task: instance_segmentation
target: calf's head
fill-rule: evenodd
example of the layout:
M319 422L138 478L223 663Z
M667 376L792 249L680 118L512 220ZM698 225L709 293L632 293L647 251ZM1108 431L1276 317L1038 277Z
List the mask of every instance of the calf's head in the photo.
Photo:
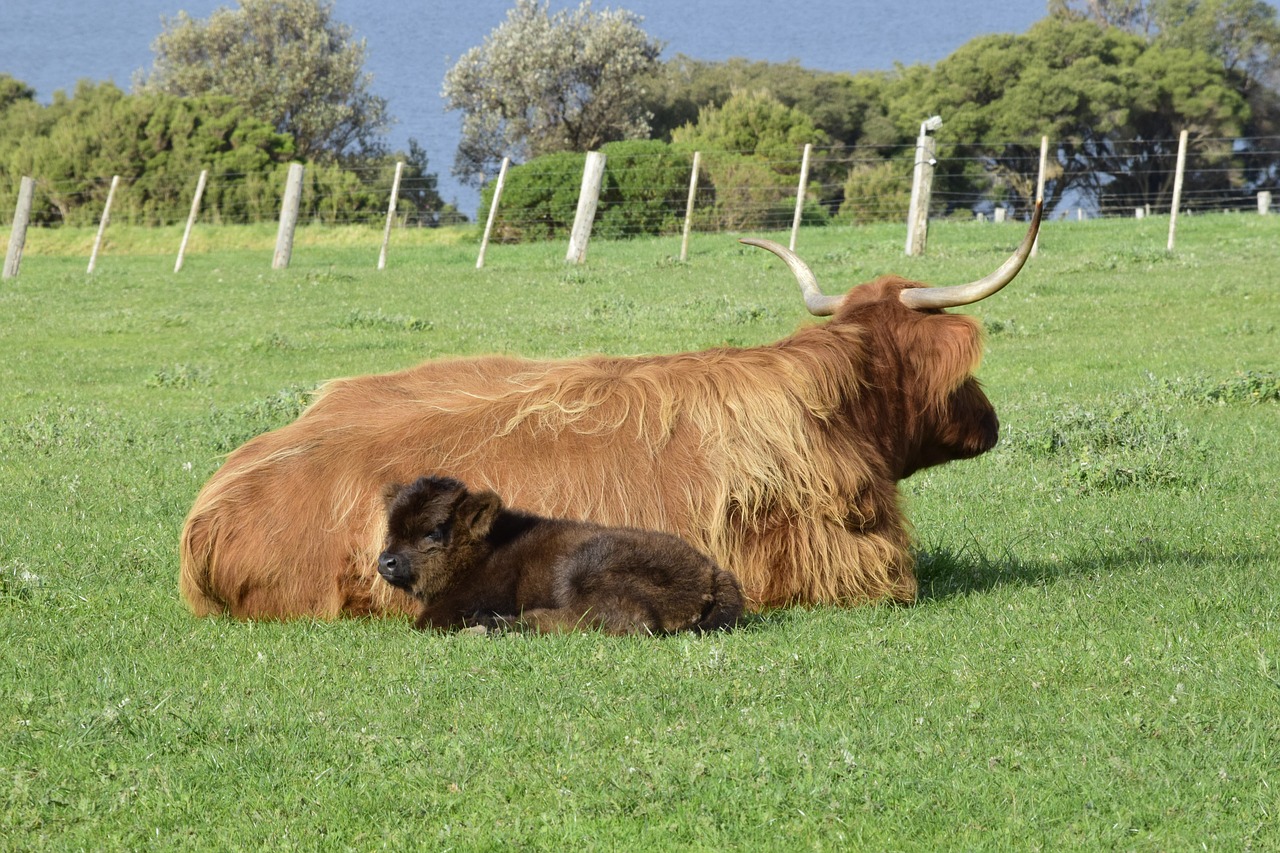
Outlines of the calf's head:
M384 580L426 602L442 591L457 574L477 564L492 550L485 540L502 505L494 492L471 493L460 481L445 477L423 477L408 485L390 484L384 489L383 496L387 511L387 539L378 560L378 572Z

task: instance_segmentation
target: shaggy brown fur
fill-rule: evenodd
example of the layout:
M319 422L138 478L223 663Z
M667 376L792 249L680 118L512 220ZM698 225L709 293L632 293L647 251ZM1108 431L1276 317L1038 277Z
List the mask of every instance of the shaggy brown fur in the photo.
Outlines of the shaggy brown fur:
M462 483L452 478L422 477L409 486L392 485L386 490L388 535L377 569L388 584L408 592L423 605L416 622L418 629L481 626L489 629L517 623L545 633L597 628L612 634L662 634L685 630L709 631L733 627L744 610L743 598L736 578L677 537L653 531L604 527L588 522L547 518L505 508L496 492L469 492Z
M997 443L997 416L972 374L981 357L981 326L969 316L906 308L897 293L918 284L891 276L851 289L828 323L808 326L772 345L629 358L600 356L562 361L530 361L500 356L428 362L405 371L333 381L294 423L251 440L232 454L199 494L181 537L181 590L194 613L258 618L416 611L414 599L377 579L377 557L385 535L382 484L407 481L424 471L448 474L540 514L589 519L600 524L660 530L679 535L736 573L751 606L915 599L916 581L896 482L922 468L983 453Z

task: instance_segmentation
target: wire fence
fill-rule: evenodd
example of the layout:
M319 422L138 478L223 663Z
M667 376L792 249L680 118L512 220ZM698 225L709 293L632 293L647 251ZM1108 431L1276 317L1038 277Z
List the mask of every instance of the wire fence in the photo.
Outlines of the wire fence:
M704 158L691 212L687 206L691 163L673 173L632 157L620 166L610 160L596 220L608 237L678 232L687 213L695 231L774 230L792 227L802 163L798 147L793 157ZM1049 218L1109 218L1170 213L1173 202L1179 141L1175 139L1050 143L1044 178L1044 197ZM800 214L802 225L903 221L908 214L915 171L915 144L872 148L840 147L813 149ZM1026 216L1035 200L1040 179L1040 138L993 143L940 142L935 166L929 214L956 218ZM1272 205L1265 193L1280 186L1280 136L1247 139L1203 138L1189 140L1179 200L1180 212L1256 210L1260 196L1269 211ZM578 184L563 187L564 171L542 170L537 161L521 167L538 203L499 204L495 239L553 236L572 219Z
M395 169L383 167L308 169L302 198L303 221L321 224L382 224ZM209 175L199 212L201 222L212 224L256 224L278 219L287 163L266 172L220 172ZM121 175L113 204L113 222L135 225L169 225L186 220L201 170L181 175ZM37 198L32 224L51 227L97 224L113 177L109 174L82 178L52 180L34 174ZM440 224L438 204L426 209L436 198L436 176L405 176L399 187L399 223L403 226ZM0 176L0 224L12 224L19 176Z
M1090 218L1169 213L1175 176L1177 139L1051 143L1044 194L1050 218ZM803 223L892 221L905 218L912 187L915 145L814 148L802 205ZM1034 197L1039 168L1039 138L990 143L939 140L930 216L983 217L1001 209L1013 215L1025 213ZM705 154L693 206L692 229L700 231L790 228L795 212L801 163L799 147L792 157L738 156L717 161ZM1193 139L1190 145L1180 209L1190 212L1257 209L1259 192L1280 187L1280 136L1245 139ZM679 233L688 211L692 155L667 153L664 167L635 156L620 166L606 165L605 187L597 212L597 222L614 222L601 236L625 237L645 233ZM384 167L314 170L302 185L299 224L383 226L393 183L391 169ZM198 215L200 224L260 223L277 221L285 177L283 171L210 174ZM112 213L113 223L166 225L186 221L198 176L197 172L177 178L121 175ZM51 180L35 175L37 201L32 226L97 224L113 175ZM546 186L547 204L499 209L500 235L549 235L555 217L572 218L578 187ZM406 178L400 187L394 224L400 227L441 224L422 208L435 198L435 178L429 175ZM0 177L0 224L12 225L19 175ZM538 160L521 167L526 185L558 180L560 174L540 174ZM669 167L672 157L683 157L682 168ZM481 209L473 219L483 223L489 210Z

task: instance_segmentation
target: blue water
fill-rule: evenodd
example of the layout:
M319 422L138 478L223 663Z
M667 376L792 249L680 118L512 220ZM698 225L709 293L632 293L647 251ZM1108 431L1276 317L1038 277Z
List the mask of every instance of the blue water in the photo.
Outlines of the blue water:
M1046 0L1006 0L962 3L951 0L809 0L805 3L750 0L624 0L594 3L594 9L625 8L641 16L647 33L664 43L663 59L683 54L699 59L720 60L737 56L774 62L797 60L805 67L834 71L888 70L896 63L936 62L976 35L997 32L1021 33L1046 14ZM444 74L457 58L503 21L514 0L469 0L465 3L403 2L387 3L364 0L334 0L332 16L367 41L366 68L374 76L373 91L388 100L390 113L398 120L387 136L393 148L406 150L408 138L416 138L428 154L430 171L439 173L442 196L473 216L479 196L450 175L459 133L460 115L446 112L439 93ZM36 89L38 99L46 104L57 89L72 91L78 79L109 80L128 91L135 73L150 67L153 57L149 45L162 30L161 16L175 17L180 10L204 19L216 8L235 5L233 0L4 0L3 24L0 28L0 72L11 74ZM576 0L553 0L552 11L578 6Z

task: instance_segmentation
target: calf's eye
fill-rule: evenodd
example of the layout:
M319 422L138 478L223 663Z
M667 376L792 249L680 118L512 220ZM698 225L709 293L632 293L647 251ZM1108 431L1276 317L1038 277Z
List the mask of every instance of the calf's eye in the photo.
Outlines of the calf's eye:
M442 542L445 536L445 524L440 524L428 532L425 537L426 540L436 543Z

